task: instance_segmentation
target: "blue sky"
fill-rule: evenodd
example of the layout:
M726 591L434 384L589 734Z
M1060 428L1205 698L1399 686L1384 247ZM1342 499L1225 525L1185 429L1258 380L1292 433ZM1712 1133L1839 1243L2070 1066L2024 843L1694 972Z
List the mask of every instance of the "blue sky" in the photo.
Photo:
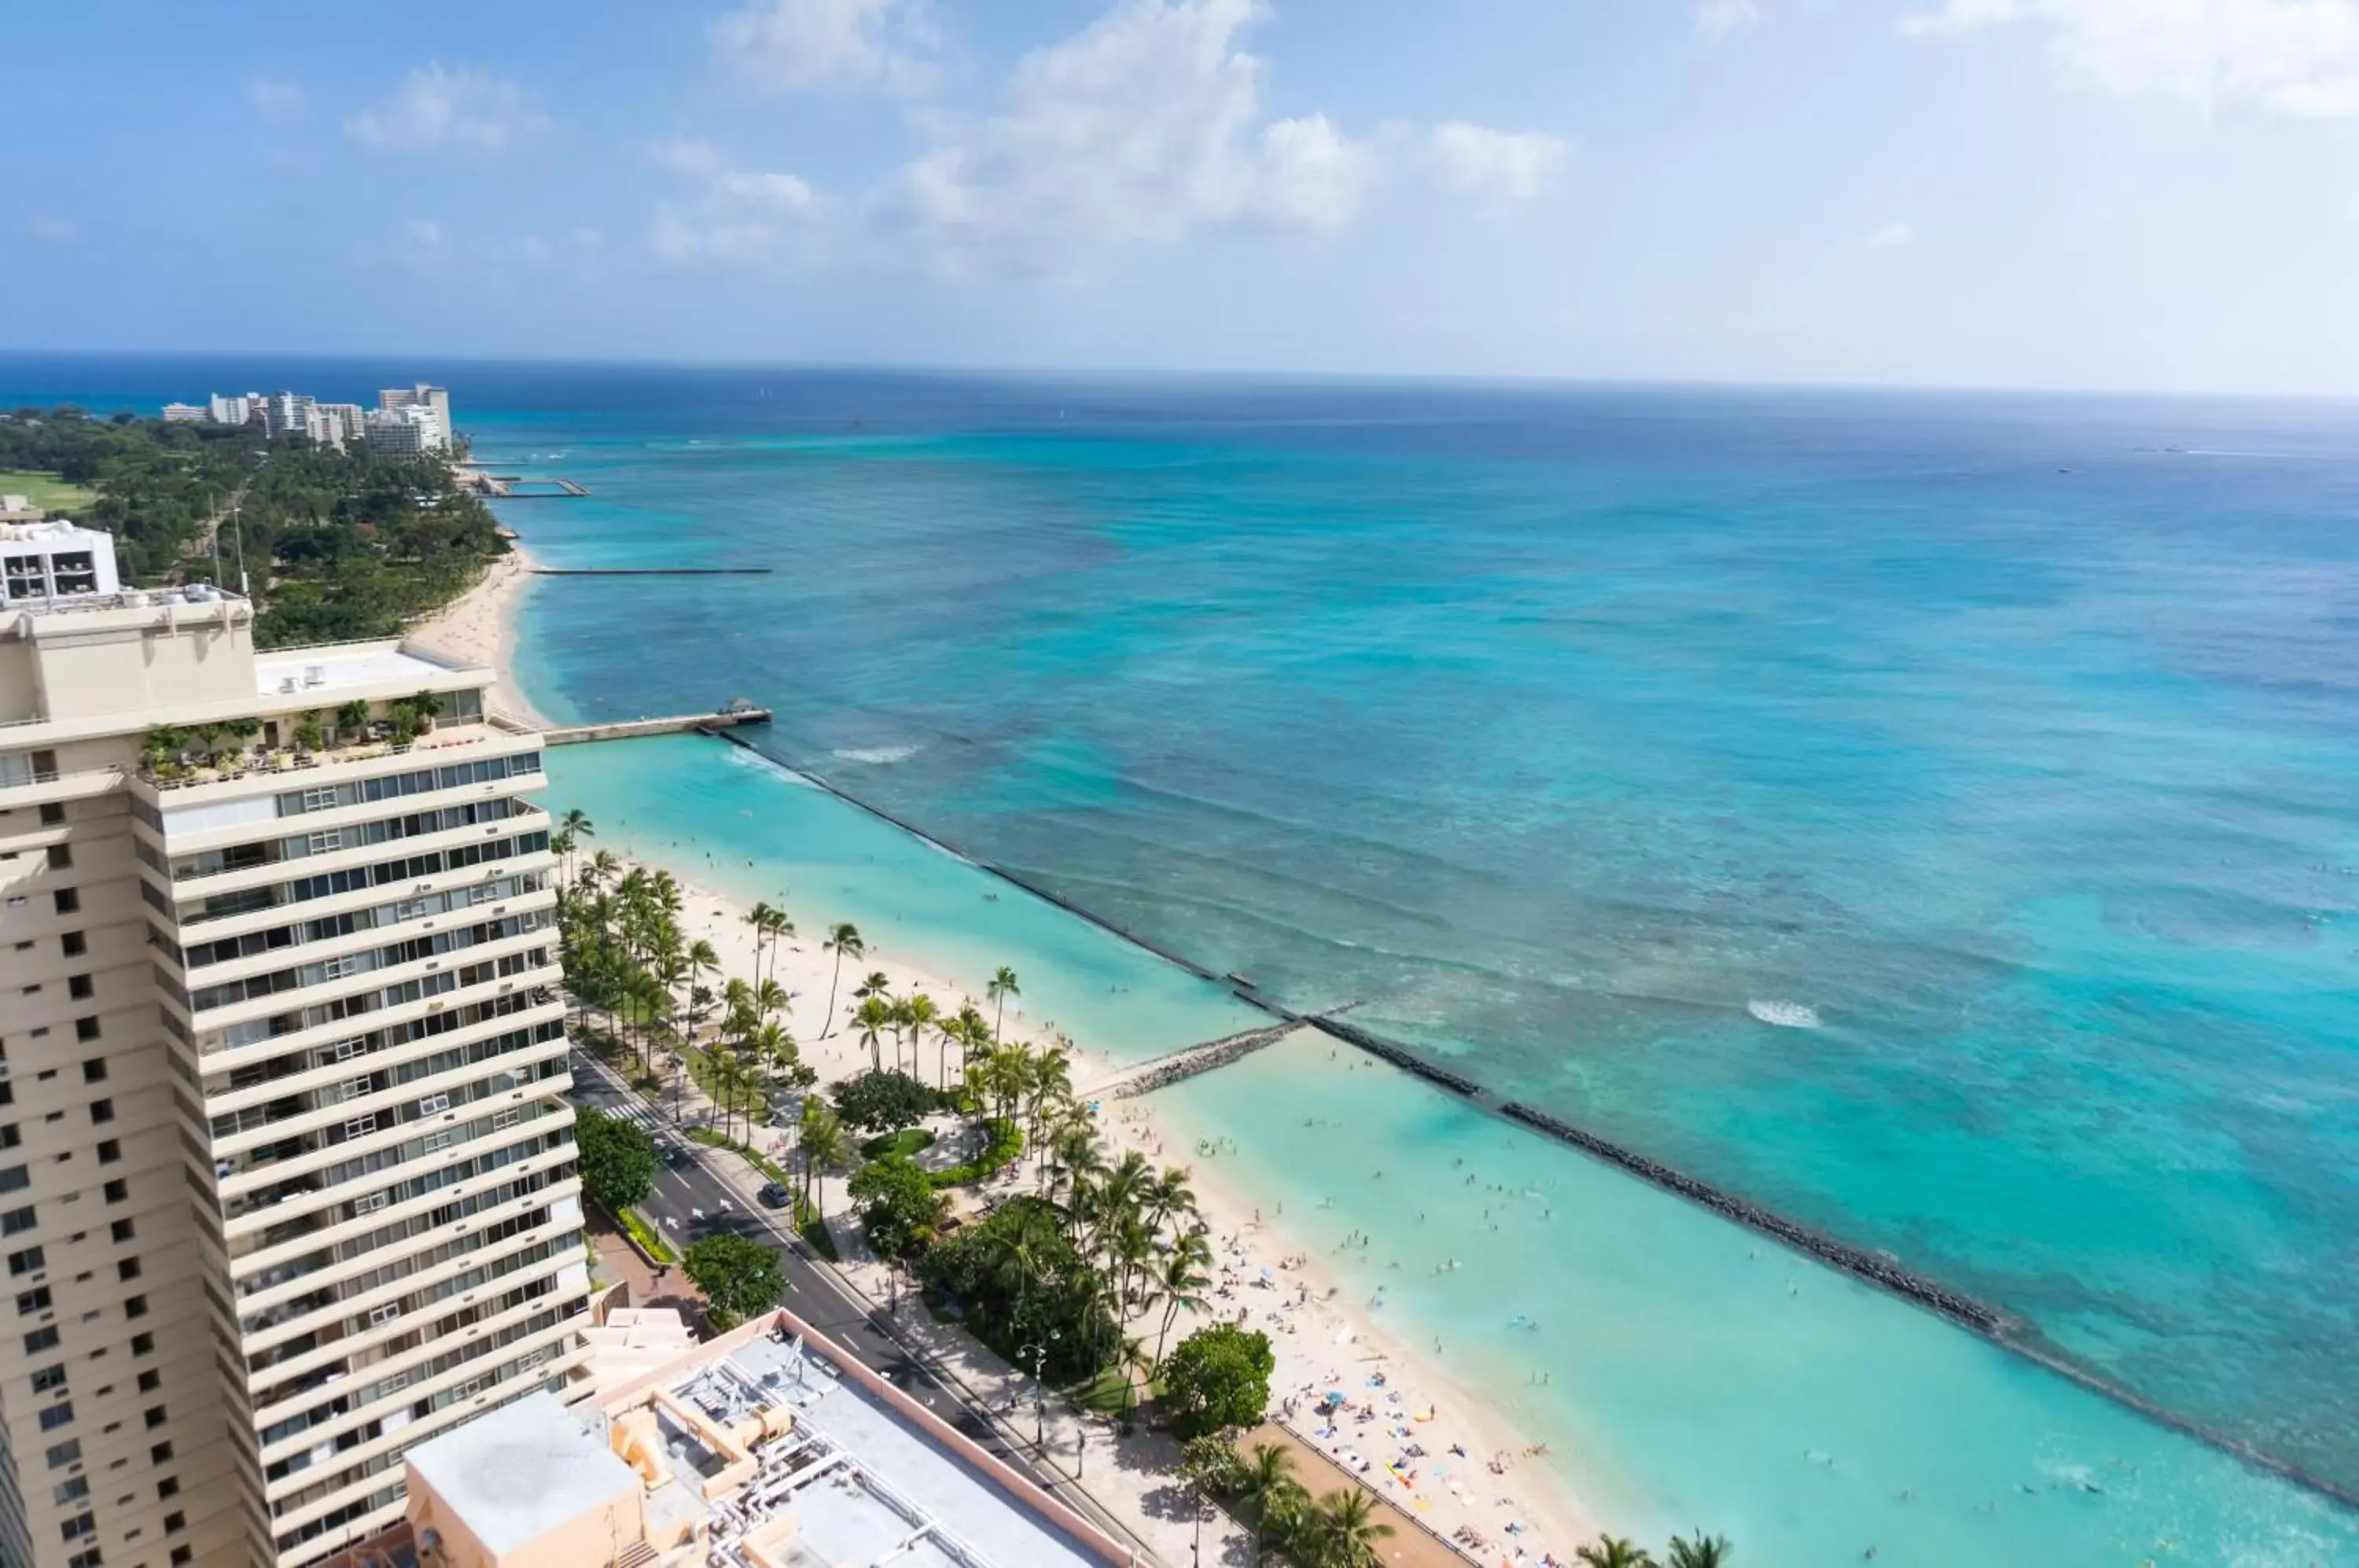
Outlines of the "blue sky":
M0 346L449 354L2359 393L2359 0L873 0L230 7L92 1L0 16L12 129L0 154Z

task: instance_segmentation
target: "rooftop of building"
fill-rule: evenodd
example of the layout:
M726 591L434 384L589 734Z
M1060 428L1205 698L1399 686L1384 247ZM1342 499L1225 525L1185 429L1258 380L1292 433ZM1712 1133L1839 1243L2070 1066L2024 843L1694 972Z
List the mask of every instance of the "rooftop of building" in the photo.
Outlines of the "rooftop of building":
M617 1558L663 1568L1103 1568L1134 1561L1130 1553L782 1310L676 1357L661 1368L573 1410L543 1393L410 1450L410 1514L404 1526L352 1552L352 1563L391 1563L426 1536L453 1568L518 1568L539 1560L528 1546L612 1504L617 1468L635 1483L641 1541L618 1542ZM484 1541L489 1558L453 1552L462 1533Z
M256 693L266 696L316 693L324 698L350 689L408 685L423 690L438 683L461 665L443 663L429 656L405 649L396 639L293 648L255 654L254 667Z
M76 542L92 538L112 538L98 530L88 529L66 518L39 516L40 510L26 496L12 495L0 495L0 516L31 512L37 516L27 519L0 522L0 543L35 543L48 545Z
M408 1464L452 1508L461 1513L477 1538L495 1552L511 1552L637 1483L636 1474L557 1399L545 1393L514 1401L410 1450Z

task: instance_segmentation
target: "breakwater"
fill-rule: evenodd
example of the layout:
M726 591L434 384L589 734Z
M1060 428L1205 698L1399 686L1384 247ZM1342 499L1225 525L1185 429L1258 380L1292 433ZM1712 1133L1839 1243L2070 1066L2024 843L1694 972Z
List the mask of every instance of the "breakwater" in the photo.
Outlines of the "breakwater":
M771 575L774 569L766 567L597 568L562 568L535 567L530 569L530 575L550 577L682 577Z
M739 725L768 724L771 716L767 709L745 706L706 713L550 727L542 732L546 745L560 746L699 731L718 734Z

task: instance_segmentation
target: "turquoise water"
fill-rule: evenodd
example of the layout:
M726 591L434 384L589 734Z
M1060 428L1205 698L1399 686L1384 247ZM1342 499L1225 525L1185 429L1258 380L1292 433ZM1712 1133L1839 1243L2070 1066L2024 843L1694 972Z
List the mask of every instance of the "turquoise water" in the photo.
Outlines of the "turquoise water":
M770 577L548 581L528 605L527 683L557 712L624 715L753 696L778 711L766 748L1295 1007L1339 1005L1494 1084L2003 1306L2060 1349L2163 1404L2343 1482L2359 1486L2359 947L2349 929L2359 869L2359 413L2345 406L1773 392L1062 382L639 368L453 366L462 417L489 454L590 484L592 500L515 504L506 514L556 564L760 564ZM1451 1285L1579 1303L1588 1363L1551 1314L1538 1342L1461 1329L1484 1386L1581 1453L1621 1518L1701 1517L1758 1542L1756 1561L1953 1560L1952 1549L2049 1560L2296 1563L2354 1556L2347 1520L1924 1318L1843 1286L1754 1303L1745 1236L1368 1068L1365 1113L1433 1187L1453 1137L1570 1189L1612 1264L1612 1294L1585 1294L1572 1258L1477 1229ZM1317 1062L1269 1062L1180 1093L1255 1128L1273 1203L1375 1204L1321 1160L1357 1138L1269 1139L1335 1098ZM339 397L436 369L0 361L7 400L186 397L193 385L305 385ZM1077 965L1056 1003L1147 1043L1186 1033L1187 1007L1147 993L1135 1017L1082 948L990 955L1034 974ZM745 846L797 886L828 827ZM963 898L902 891L875 907L951 931ZM2098 1486L2034 1511L2052 1465L2089 1465ZM1400 1311L1441 1323L1468 1304L1401 1293ZM723 831L714 813L684 811L671 833ZM1885 1480L1969 1519L1880 1496Z
M1382 1290L1386 1325L1420 1347L1440 1336L1441 1367L1553 1451L1546 1461L1568 1492L1614 1526L1656 1539L1702 1522L1738 1540L1747 1562L1799 1565L1853 1560L1872 1544L1882 1561L1950 1568L2021 1562L2099 1564L2167 1562L2299 1568L2359 1553L2359 1521L2303 1490L2273 1480L1906 1305L1569 1150L1524 1134L1358 1052L1288 1044L1157 1095L1158 1107L1182 1143L1216 1133L1237 1143L1216 1174L1262 1202L1364 1301ZM741 899L789 895L804 920L851 919L889 948L974 975L1012 962L1023 976L1027 1009L1135 1059L1252 1026L1264 1018L1208 984L723 743L684 737L559 749L549 754L550 799L591 812L600 844L663 855ZM1366 1251L1339 1246L1357 1230L1385 1238Z
M744 904L766 899L789 905L807 940L842 920L857 924L872 956L903 958L970 983L980 1006L984 983L1004 964L1016 967L1022 993L1008 1013L1069 1033L1123 1061L1137 1061L1267 1024L1268 1015L1046 902L1022 894L984 870L833 798L767 760L700 736L677 736L553 749L547 757L551 800L592 816L598 847L655 857ZM823 996L796 1002L792 1026L812 1033L821 1025Z

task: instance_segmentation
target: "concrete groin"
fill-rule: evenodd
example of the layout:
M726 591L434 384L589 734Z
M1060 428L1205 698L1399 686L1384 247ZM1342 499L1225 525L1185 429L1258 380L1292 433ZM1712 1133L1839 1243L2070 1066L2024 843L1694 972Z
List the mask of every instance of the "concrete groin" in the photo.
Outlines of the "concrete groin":
M542 733L546 745L560 746L692 732L720 733L742 724L766 724L772 719L769 709L749 707L707 713L549 727Z
M544 577L594 577L598 578L637 577L758 576L773 574L775 569L766 567L591 568L534 567L529 569L530 575Z
M1299 1027L1291 1021L1283 1022L1182 1049L1125 1070L1082 1091L1082 1095L1118 1099L1151 1093L1229 1064L1270 1045Z

